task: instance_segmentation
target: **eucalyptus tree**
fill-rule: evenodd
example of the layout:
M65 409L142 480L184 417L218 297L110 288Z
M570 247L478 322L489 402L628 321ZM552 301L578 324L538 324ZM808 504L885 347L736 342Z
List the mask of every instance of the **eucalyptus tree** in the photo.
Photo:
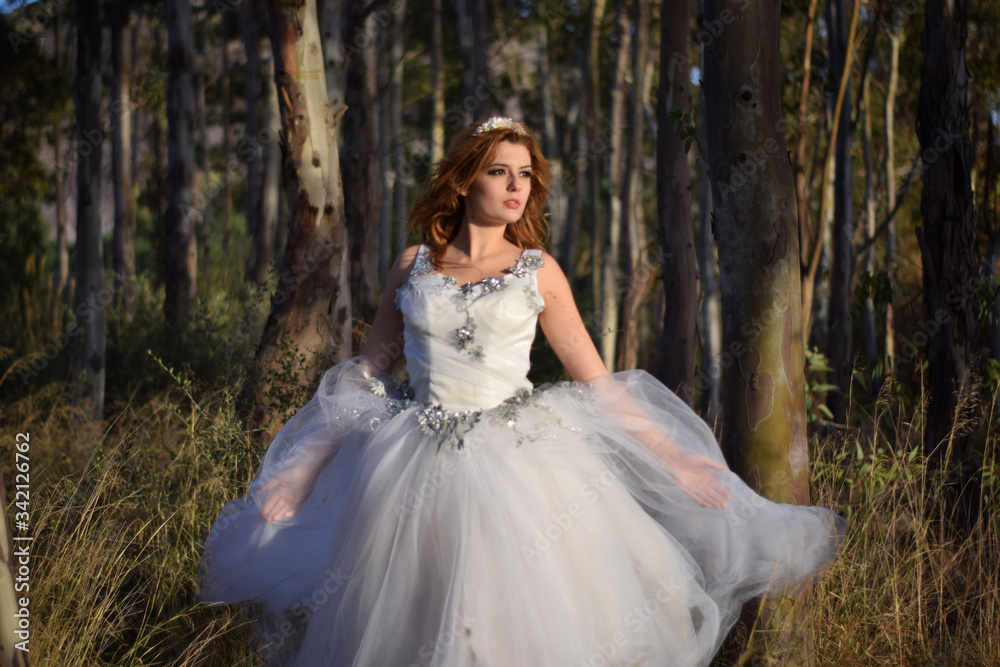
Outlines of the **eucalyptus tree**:
M329 104L315 0L292 5L278 0L267 1L277 94L281 108L283 184L288 207L288 235L279 265L278 282L255 361L256 371L244 384L240 405L241 416L252 424L270 424L270 434L276 433L284 420L280 383L286 388L313 387L321 372L331 363L350 351L349 313L335 307L342 292L349 290L342 279L348 269L342 185L333 114L328 113ZM293 378L286 377L290 362Z

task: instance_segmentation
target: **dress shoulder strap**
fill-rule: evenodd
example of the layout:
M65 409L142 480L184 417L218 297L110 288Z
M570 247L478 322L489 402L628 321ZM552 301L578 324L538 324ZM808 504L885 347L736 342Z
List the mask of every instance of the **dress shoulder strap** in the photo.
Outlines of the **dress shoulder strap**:
M421 243L418 248L410 273L410 277L413 278L432 272L434 268L429 258L429 246L425 243Z
M541 254L541 250L537 249L525 249L515 265L509 270L515 276L522 277L530 273L532 274L545 265Z

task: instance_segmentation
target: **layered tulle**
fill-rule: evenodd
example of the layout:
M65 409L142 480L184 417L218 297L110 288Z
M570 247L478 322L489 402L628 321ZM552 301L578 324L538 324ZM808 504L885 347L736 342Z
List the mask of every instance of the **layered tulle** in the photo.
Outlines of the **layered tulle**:
M811 582L838 553L845 522L827 509L774 504L758 496L730 471L713 472L731 496L726 509L700 507L676 482L668 465L642 443L644 433L661 432L680 448L723 461L709 427L669 390L643 371L615 373L594 384L565 383L521 392L491 409L450 414L413 401L388 383L367 378L358 358L328 370L314 399L289 421L270 447L249 495L225 506L207 541L199 579L205 602L255 601L256 626L270 664L313 666L458 666L701 665L710 661L745 600L763 593L777 594ZM299 484L309 495L295 516L268 524L259 516L275 480Z

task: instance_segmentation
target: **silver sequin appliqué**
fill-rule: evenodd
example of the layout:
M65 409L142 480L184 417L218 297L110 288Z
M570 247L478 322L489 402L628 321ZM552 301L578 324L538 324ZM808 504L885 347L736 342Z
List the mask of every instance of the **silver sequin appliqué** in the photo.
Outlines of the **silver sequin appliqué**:
M423 404L413 400L410 388L405 384L399 385L389 376L367 376L366 381L373 394L386 400L386 411L390 417L411 408L419 408L414 412L420 430L437 441L439 452L442 447L460 451L464 448L464 437L477 423L486 418L517 432L517 442L518 447L525 439L534 440L533 436L519 433L516 429L521 410L529 404L550 414L546 421L553 425L560 422L557 415L549 408L538 403L539 393L528 389L522 389L495 407L483 410L449 411L437 404Z

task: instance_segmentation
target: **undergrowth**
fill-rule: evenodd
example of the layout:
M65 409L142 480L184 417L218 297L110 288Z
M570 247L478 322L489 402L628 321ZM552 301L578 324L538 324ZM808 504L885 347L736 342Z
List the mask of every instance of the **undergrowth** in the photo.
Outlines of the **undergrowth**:
M223 504L245 493L263 453L237 419L234 399L250 344L227 344L245 316L238 311L216 325L200 340L199 368L169 361L162 349L129 326L156 331L156 317L152 310L140 312L132 325L116 322L119 356L142 368L135 383L120 382L103 423L90 423L73 403L70 382L55 376L7 395L0 422L8 503L13 501L13 445L17 432L31 435L31 658L36 667L259 665L245 620L235 607L205 607L197 604L197 570L205 536ZM812 500L849 518L844 553L812 591L808 620L816 665L1000 665L1000 507L993 395L977 404L978 486L970 489L981 512L972 530L956 531L954 509L942 500L952 475L922 455L923 399L907 400L890 384L869 407L857 410L850 426L827 436L813 435ZM769 648L753 659L762 664L785 664L781 651ZM226 351L225 368L212 370L208 360L223 357ZM156 308L156 297L147 292L139 301ZM259 332L247 332L242 338L256 340ZM766 643L766 637L754 635L755 644ZM6 383L19 381L8 373Z

